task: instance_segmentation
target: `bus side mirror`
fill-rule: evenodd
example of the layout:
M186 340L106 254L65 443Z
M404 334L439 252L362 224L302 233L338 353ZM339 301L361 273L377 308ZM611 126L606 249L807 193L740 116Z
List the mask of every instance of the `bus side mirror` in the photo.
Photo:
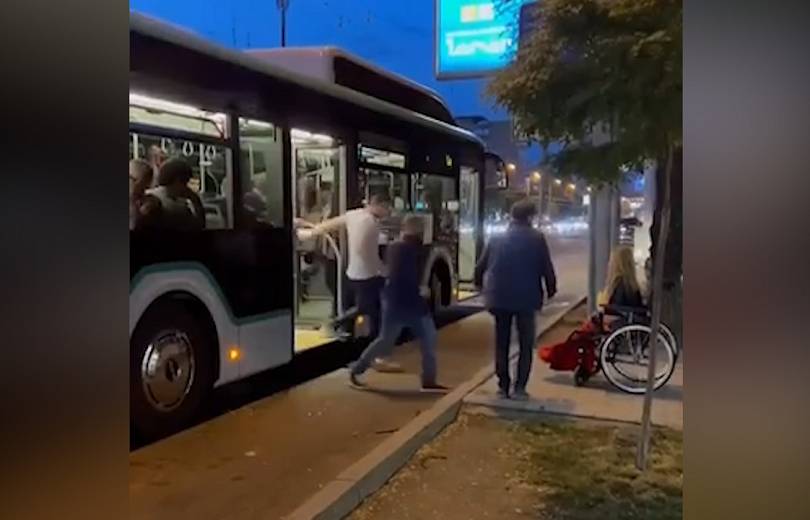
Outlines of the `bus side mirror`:
M504 162L493 157L487 157L485 161L485 171L486 187L492 189L504 190L509 188L509 177Z

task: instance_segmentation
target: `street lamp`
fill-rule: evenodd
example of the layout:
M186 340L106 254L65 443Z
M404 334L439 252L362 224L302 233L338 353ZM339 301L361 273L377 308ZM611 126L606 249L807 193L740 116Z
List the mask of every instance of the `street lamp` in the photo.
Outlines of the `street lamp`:
M555 183L556 185L560 185L562 184L562 180L558 179L555 179Z
M572 183L571 183L568 185L568 189L571 190L575 191L576 189L576 185Z
M542 177L541 173L537 171L534 171L532 175L532 179L534 183L539 183Z
M276 0L277 8L279 9L281 17L281 47L286 47L286 14L289 7L290 0Z
M516 165L513 163L508 163L507 165L507 169L510 173L515 171L516 169Z

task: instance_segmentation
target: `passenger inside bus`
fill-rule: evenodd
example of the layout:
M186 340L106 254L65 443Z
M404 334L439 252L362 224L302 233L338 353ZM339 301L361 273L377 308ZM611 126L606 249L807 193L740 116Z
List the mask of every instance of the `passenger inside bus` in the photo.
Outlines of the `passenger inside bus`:
M199 197L188 185L193 175L192 168L182 158L173 158L163 163L158 174L158 186L146 192L160 200L161 210L157 226L163 229L182 230L187 231L205 229L205 215L202 203Z
M152 182L152 187L157 187L158 176L161 166L165 163L168 158L167 153L159 146L154 144L149 146L147 153L147 160L153 171Z
M267 199L263 192L266 184L265 173L260 175L255 175L252 180L252 185L249 191L245 192L243 196L243 208L249 224L273 224L267 218L268 208Z
M152 167L148 162L138 159L134 159L129 162L129 230L155 228L159 220L161 205L159 200L146 192L152 184L154 176Z
M313 238L302 242L299 248L301 265L301 282L299 289L302 300L306 302L309 298L310 286L315 276L322 272L324 273L326 286L333 298L336 291L336 261L334 253L323 238ZM301 190L300 205L301 209L300 213L301 217L296 221L296 227L312 227L332 217L333 199L332 191L323 186L318 190L316 177L304 178L299 185Z

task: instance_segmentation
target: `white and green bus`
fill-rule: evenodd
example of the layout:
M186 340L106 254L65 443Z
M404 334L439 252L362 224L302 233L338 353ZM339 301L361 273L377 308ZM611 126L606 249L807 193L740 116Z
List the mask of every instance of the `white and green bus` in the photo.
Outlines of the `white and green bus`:
M335 49L245 52L227 49L174 27L132 12L130 19L129 159L150 160L160 156L185 160L193 172L188 186L197 193L205 212L204 228L182 231L157 225L130 230L130 284L131 420L135 429L148 437L176 430L191 418L212 388L288 363L298 352L318 346L339 345L332 324L351 307L344 287L345 237L339 234L311 244L297 240L296 225L328 218L362 204L372 192L384 190L394 202L394 215L385 225L381 245L393 237L399 216L409 212L422 213L430 223L425 238L432 251L425 275L430 282L434 307L450 306L471 277L483 236L482 203L485 172L500 169L498 157L487 153L480 139L456 125L445 104L437 94Z

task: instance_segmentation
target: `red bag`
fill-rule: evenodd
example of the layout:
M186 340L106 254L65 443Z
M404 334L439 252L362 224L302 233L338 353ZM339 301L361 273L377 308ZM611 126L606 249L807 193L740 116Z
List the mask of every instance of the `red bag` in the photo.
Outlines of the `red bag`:
M577 329L573 331L565 341L555 344L541 347L538 351L538 357L543 361L549 364L552 370L563 371L575 371L581 364L592 373L596 371L596 325L589 320Z

